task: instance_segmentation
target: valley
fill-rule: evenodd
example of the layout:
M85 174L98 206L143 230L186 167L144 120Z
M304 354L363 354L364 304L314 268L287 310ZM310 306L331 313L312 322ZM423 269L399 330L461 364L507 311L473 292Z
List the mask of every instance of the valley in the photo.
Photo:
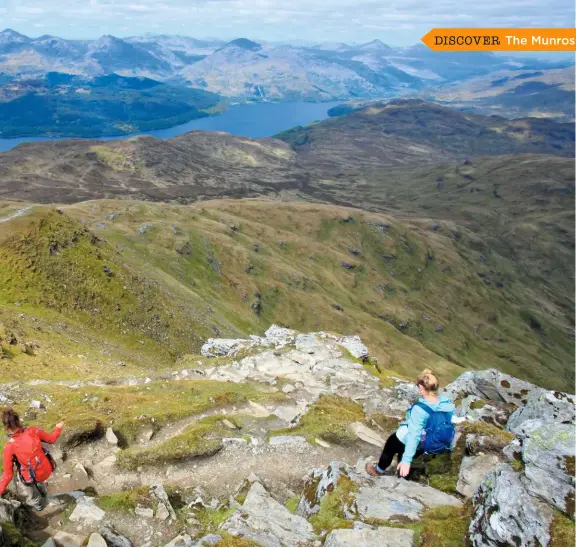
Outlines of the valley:
M53 505L39 515L19 509L11 494L0 502L0 540L5 544L107 545L242 546L381 544L415 546L462 545L564 545L573 533L573 484L569 478L574 440L574 124L543 118L508 119L464 112L418 99L377 102L333 118L257 140L219 132L195 131L162 141L145 135L118 141L76 139L23 144L0 155L0 403L15 406L27 422L50 428L61 419L67 424L54 452L60 465L50 482ZM424 367L434 369L456 407L458 439L452 452L417 463L411 482L388 475L373 479L364 472L417 395L413 379ZM260 53L253 43L239 46Z
M573 128L568 124L532 119L510 121L466 114L420 101L404 101L365 109L279 135L280 139L253 140L220 133L193 132L164 142L148 137L113 142L71 141L26 144L0 156L0 197L29 203L44 202L69 206L36 206L3 224L4 262L3 301L14 311L15 296L29 294L29 307L56 313L84 324L92 307L101 311L89 324L102 334L123 331L131 337L146 333L167 361L198 350L198 346L211 332L234 335L278 322L300 330L331 329L362 334L385 369L411 374L427 362L453 376L460 369L481 368L486 360L503 371L560 387L572 384L573 236L571 229L574 193ZM61 270L77 276L74 295L59 287ZM136 295L146 295L158 312L147 315ZM31 260L42 274L25 281ZM134 289L123 294L120 280L133 279ZM18 242L17 234L30 234L29 245ZM18 207L6 201L6 218Z

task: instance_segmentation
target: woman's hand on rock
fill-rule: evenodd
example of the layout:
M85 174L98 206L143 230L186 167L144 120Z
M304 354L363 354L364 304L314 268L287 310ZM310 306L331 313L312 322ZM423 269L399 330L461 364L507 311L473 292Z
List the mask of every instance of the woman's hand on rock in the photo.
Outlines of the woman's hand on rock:
M405 478L409 474L411 466L410 464L403 463L399 463L397 468L400 476Z

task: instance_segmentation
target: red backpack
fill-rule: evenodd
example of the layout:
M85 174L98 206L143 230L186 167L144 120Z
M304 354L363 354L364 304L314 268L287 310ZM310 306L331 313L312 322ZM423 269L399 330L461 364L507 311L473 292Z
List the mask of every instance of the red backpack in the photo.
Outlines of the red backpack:
M39 436L37 427L29 427L19 432L18 436L12 436L11 439L13 444L14 462L16 464L19 476L22 482L28 485L46 481L50 476L56 467L55 462L48 451L43 446Z

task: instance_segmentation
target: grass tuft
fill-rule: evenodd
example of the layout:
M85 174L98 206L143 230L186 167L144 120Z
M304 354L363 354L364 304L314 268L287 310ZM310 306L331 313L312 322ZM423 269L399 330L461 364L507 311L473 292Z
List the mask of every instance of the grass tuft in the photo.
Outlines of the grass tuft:
M317 534L323 533L327 534L335 529L345 529L352 528L354 522L345 518L343 510L345 506L349 506L353 503L354 495L357 491L358 487L353 481L343 475L339 479L336 487L322 498L319 511L310 518L309 521Z
M353 422L364 421L365 417L362 407L358 404L346 398L334 395L322 395L308 410L295 428L278 430L268 433L272 436L277 435L303 435L311 442L314 438L320 438L336 444L347 445L355 441L356 437L347 430L346 426Z
M155 501L150 495L148 487L136 487L127 490L98 497L96 502L99 507L106 511L122 513L128 513L133 512L138 504L145 506L152 506Z
M186 459L211 456L218 452L223 446L221 441L224 431L212 424L203 424L199 422L186 429L183 433L150 448L142 449L127 449L118 453L117 464L121 469L134 470L141 466L161 466Z
M571 547L576 546L576 523L559 511L556 511L552 523L550 531L551 540L549 546Z

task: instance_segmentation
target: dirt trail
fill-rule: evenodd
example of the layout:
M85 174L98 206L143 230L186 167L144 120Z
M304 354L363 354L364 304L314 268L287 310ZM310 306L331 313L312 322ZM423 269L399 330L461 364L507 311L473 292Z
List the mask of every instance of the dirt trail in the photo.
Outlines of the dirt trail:
M8 222L9 221L15 218L23 215L24 213L32 208L32 206L27 206L23 208L22 208L11 214L5 217L1 218L0 219L0 223Z

